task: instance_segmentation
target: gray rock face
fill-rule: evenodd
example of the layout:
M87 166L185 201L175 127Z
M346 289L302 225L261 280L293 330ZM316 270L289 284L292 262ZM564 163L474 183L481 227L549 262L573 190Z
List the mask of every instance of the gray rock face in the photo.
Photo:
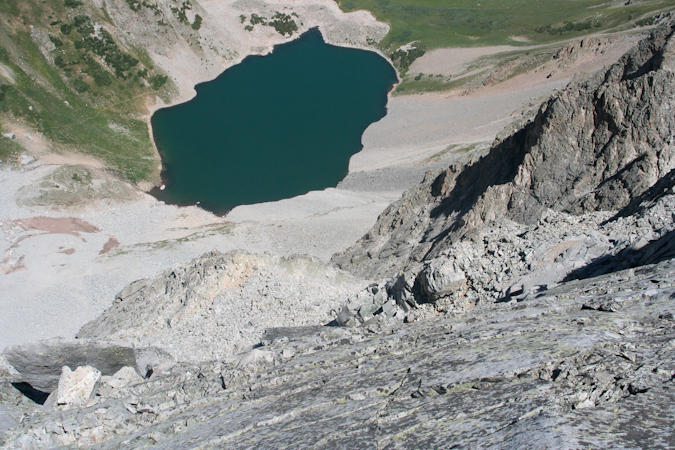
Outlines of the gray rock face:
M619 62L584 81L573 83L545 103L532 121L520 130L498 143L482 158L451 166L437 176L429 174L421 185L409 191L381 215L373 229L351 248L333 258L339 267L369 278L387 276L440 256L452 245L488 224L508 219L523 224L535 224L548 209L574 214L623 208L646 191L675 166L675 83L673 41L673 26L671 22L656 29L652 35L622 57Z
M520 302L480 305L465 314L403 324L373 333L361 328L319 327L270 331L268 345L240 355L232 362L179 363L166 374L153 375L149 380L100 393L95 406L58 412L37 409L4 435L5 446L43 448L59 445L90 445L94 448L280 448L439 448L444 447L513 449L527 447L535 438L538 446L550 448L615 447L619 441L624 448L675 447L675 323L669 311L675 310L675 262L669 262L566 283L545 292L526 296ZM587 309L589 302L610 298L623 306L619 310Z
M3 352L9 362L21 375L21 381L27 382L36 389L46 392L53 392L57 387L63 366L76 367L89 365L95 367L104 375L112 375L124 366L135 366L136 361L133 347L116 342L96 341L81 339L53 339L8 347Z

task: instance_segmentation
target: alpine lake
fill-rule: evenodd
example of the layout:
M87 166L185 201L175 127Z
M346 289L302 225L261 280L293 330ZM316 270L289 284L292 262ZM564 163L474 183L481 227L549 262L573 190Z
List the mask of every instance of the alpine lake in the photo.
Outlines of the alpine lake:
M264 56L249 56L240 63L226 70L216 79L196 86L197 96L185 103L158 110L152 117L152 130L163 164L162 177L165 189L154 188L151 194L169 204L200 206L221 216L238 205L275 201L335 186L347 175L349 158L362 149L361 138L366 128L386 115L387 95L397 81L395 70L384 58L374 52L330 45L325 43L318 29L312 29L293 41L275 47L273 52Z

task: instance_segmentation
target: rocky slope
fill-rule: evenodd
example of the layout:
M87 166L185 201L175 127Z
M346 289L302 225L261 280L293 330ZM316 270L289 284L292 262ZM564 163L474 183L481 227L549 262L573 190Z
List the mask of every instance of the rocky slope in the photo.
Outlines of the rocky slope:
M382 215L372 230L350 249L332 259L339 266L367 277L382 277L397 271L403 271L439 256L452 245L487 225L505 218L527 226L538 221L547 209L576 215L623 208L673 168L673 126L673 48L671 27L661 27L648 39L642 41L616 64L584 81L573 83L545 103L531 122L494 146L487 155L463 165L453 165L437 176L429 175L423 184L389 207Z
M376 278L372 283L302 256L288 259L237 252L208 254L126 287L107 311L80 331L79 339L8 348L0 387L2 440L8 448L47 448L60 445L89 445L99 448L250 448L414 448L461 447L523 448L535 441L543 448L674 448L675 312L675 188L673 107L673 22L661 27L611 67L583 81L578 81L548 100L525 127L495 144L488 153L434 174L383 213L375 227L351 249L333 259L339 266L365 278ZM311 310L314 299L330 302L330 310ZM28 401L15 388L45 402L42 407ZM75 366L58 369L59 361Z
M108 377L86 407L30 407L6 381L0 391L7 413L5 443L8 448L47 448L59 445L89 445L99 448L280 448L284 447L305 448L523 448L536 439L540 448L673 448L675 349L675 266L670 262L569 283L519 302L479 306L465 315L392 326L374 334L365 329L328 327L269 329L263 340L265 345L231 361L182 362L145 380L137 379L111 389Z
M111 339L134 342L138 345L158 345L164 347L181 360L193 361L229 358L234 353L258 344L265 329L270 327L315 325L331 322L343 299L364 288L368 282L355 279L344 272L326 266L316 259L304 256L285 258L234 251L224 254L214 251L196 259L176 266L159 274L153 279L144 279L134 282L118 294L113 305L100 316L83 327L76 337L92 339Z

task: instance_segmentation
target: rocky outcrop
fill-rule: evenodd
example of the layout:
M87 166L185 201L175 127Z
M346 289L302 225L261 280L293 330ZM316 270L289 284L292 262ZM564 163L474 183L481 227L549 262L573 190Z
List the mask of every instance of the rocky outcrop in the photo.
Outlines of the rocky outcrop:
M266 327L320 325L332 322L343 301L368 284L311 257L297 256L285 258L234 251L224 254L214 251L164 271L152 279L144 279L134 282L118 293L112 306L96 319L82 327L77 338L102 339L117 339L145 347L159 345L181 360L205 360L228 357L239 349L248 348L258 343Z
M28 384L34 389L47 393L55 391L59 384L64 367L74 368L89 366L94 367L105 376L111 376L125 367L133 367L140 376L146 376L154 371L170 368L175 362L172 356L160 348L152 347L135 347L131 344L119 341L112 341L102 338L97 340L83 339L65 339L58 338L6 347L3 352L5 358L18 373L11 375L14 380Z
M538 114L525 127L498 143L483 157L452 166L438 175L429 174L421 185L409 191L381 215L373 229L351 248L332 258L338 266L365 277L376 278L411 269L418 271L420 264L441 256L449 247L489 224L508 219L521 224L535 224L549 210L577 215L597 211L609 211L623 208L646 191L675 166L675 117L672 112L675 107L675 59L672 22L656 29L651 36L623 56L619 62L584 81L575 82L543 104Z
M90 365L95 367L105 375L112 375L124 366L136 366L134 347L118 342L79 340L52 339L39 342L7 347L4 351L4 355L10 364L21 373L21 381L29 383L33 388L49 393L56 389L61 375L63 366L69 366L73 368Z
M620 441L623 448L674 447L675 401L675 264L669 262L566 283L539 294L528 295L519 302L480 305L461 316L447 315L370 333L366 328L316 327L274 329L267 332L264 346L239 354L230 362L220 360L177 364L165 375L157 374L137 384L99 391L91 407L61 410L37 408L27 413L21 425L6 431L4 445L13 448L46 448L61 445L89 445L93 448L282 448L436 448L445 447L510 449L528 447L534 438L543 448L615 447ZM614 308L592 307L602 303L614 303Z

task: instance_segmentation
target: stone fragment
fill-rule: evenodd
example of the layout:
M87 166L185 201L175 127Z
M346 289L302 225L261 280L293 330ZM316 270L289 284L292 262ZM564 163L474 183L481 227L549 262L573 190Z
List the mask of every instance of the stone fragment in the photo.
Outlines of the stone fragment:
M400 307L407 311L409 307L405 304L415 305L414 295L412 294L414 287L416 275L412 270L407 270L402 273L396 278L387 283L387 291L390 297L393 298Z
M61 376L58 382L56 401L56 405L66 405L70 407L84 406L92 398L96 391L97 386L101 378L101 372L95 368L90 366L78 367L73 371L67 366L63 366Z
M418 280L425 295L432 300L451 294L462 287L466 282L466 273L460 269L454 259L442 258L436 258L429 263L418 275Z
M355 313L349 308L347 304L345 304L342 309L338 315L336 319L339 325L342 326L348 326L347 323L354 317Z
M257 366L263 366L273 364L275 360L273 352L264 350L254 349L244 356L240 361L237 366L239 368L254 368Z
M398 309L395 301L394 300L390 300L383 305L383 311L387 318L393 318L396 313Z
M586 309L607 312L616 312L622 309L622 305L613 298L605 298L601 297L599 298L595 298L583 304L582 309Z
M380 308L381 307L372 303L368 303L361 306L359 310L359 315L365 320L366 320L372 317Z
M157 347L146 347L142 348L136 348L134 352L135 356L135 368L137 373L144 378L148 378L154 373L167 371L176 364L175 358L167 352Z
M130 366L126 366L121 369L112 376L101 376L101 384L105 384L109 385L112 389L117 389L142 382L143 378L136 372L135 368Z

